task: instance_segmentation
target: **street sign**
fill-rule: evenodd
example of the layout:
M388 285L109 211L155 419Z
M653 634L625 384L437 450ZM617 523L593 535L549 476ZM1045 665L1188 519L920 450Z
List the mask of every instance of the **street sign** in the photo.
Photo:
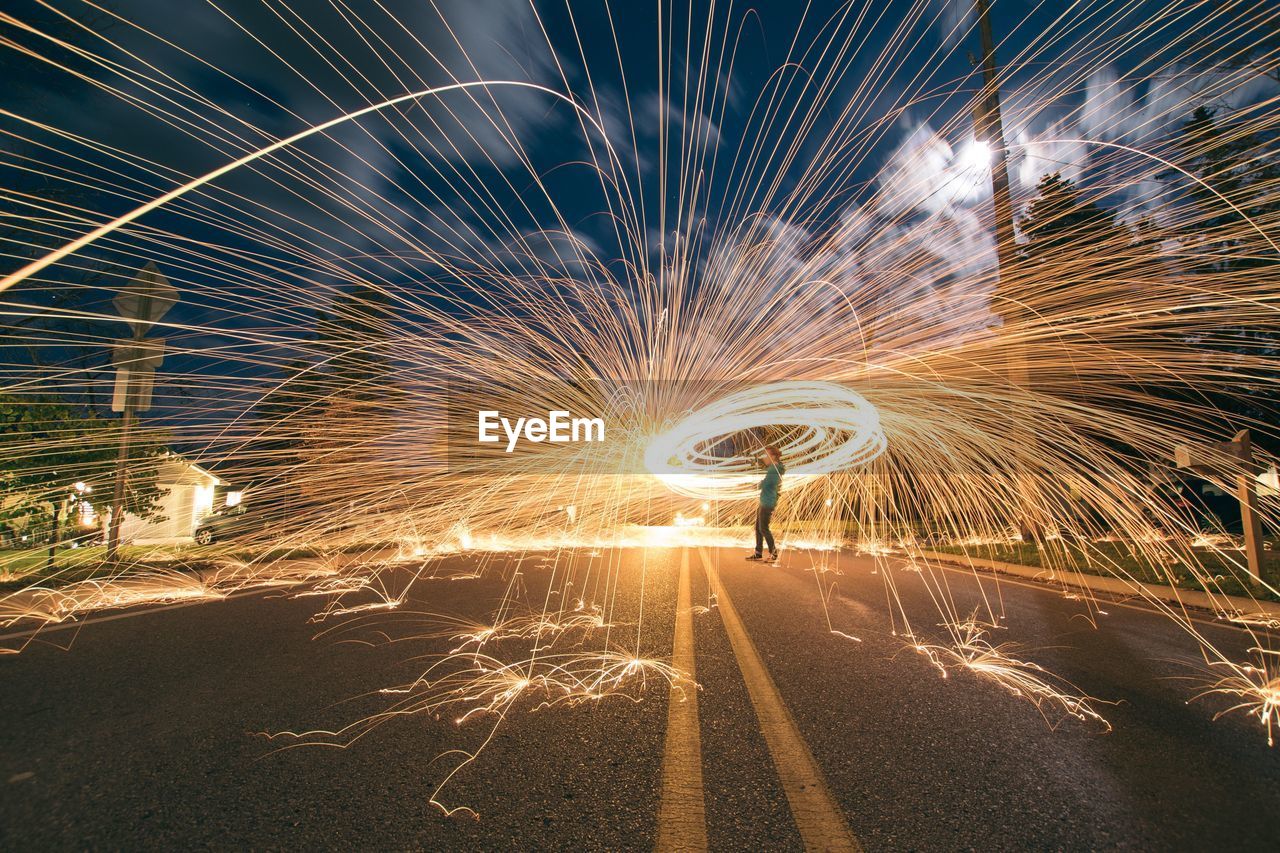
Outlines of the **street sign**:
M119 290L113 302L121 317L130 322L139 333L160 320L179 299L179 293L153 262L148 262L135 276L129 284Z
M113 352L113 364L122 369L135 370L153 370L161 365L164 357L165 339L136 340L132 339L120 339L115 341Z
M152 262L148 262L135 276L129 284L119 290L113 300L116 309L133 330L133 340L115 341L112 361L117 371L112 404L113 411L122 412L120 446L116 463L114 491L107 542L107 560L113 564L117 563L121 524L128 472L130 436L136 414L150 409L156 368L163 361L164 339L146 340L147 330L160 320L179 299L179 293Z
M1175 448L1174 460L1176 468L1190 471L1201 475L1210 476L1218 472L1222 459L1220 455L1215 456L1210 446L1203 446L1193 447L1185 445L1180 445Z
M1174 457L1175 467L1206 476L1226 476L1241 468L1257 470L1253 463L1251 451L1246 449L1244 438L1239 434L1231 441L1216 442L1194 447L1183 445L1176 446Z
M1175 463L1178 468L1189 470L1207 477L1235 478L1236 496L1240 506L1248 571L1253 583L1262 583L1263 539L1258 497L1272 487L1274 479L1258 475L1262 473L1254 457L1250 430L1238 431L1231 441L1212 443L1199 448L1180 446L1175 449Z
M136 412L150 410L154 383L154 370L117 368L116 377L113 393L112 411L123 412L130 407Z

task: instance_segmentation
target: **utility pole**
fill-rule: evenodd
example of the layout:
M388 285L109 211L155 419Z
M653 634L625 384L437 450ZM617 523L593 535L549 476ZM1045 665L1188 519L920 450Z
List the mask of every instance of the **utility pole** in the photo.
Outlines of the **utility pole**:
M1015 268L1017 264L1014 215L1008 164L1008 151L1004 134L999 94L997 61L989 11L989 0L974 0L981 41L982 90L974 109L975 138L988 144L992 153L991 176L996 247L996 293L998 297L1007 295L1007 283L1016 276ZM1038 538L1040 525L1033 516L1037 491L1031 479L1022 471L1015 471L1019 499L1018 522L1022 539L1027 542ZM1029 373L1024 348L1014 340L1005 343L1007 352L1005 363L1008 379L1015 388L1026 388L1029 384ZM1016 303L1007 299L998 299L999 311L1005 324L1012 322L1008 306ZM1029 446L1035 442L1036 437L1019 430L1017 438Z
M52 502L52 511L50 521L50 529L49 544L46 562L46 571L53 572L56 567L56 553L60 535L59 524L65 496L60 494L57 501Z
M988 0L975 0L975 7L978 17L982 52L981 63L983 82L982 92L974 111L975 138L989 144L993 157L991 168L997 259L997 290L1001 286L1003 278L1011 272L1016 262L1014 220L1008 165L1008 154L1004 136L997 78L997 68L994 42L990 20ZM1021 360L1021 370L1025 381L1025 360Z
M116 341L113 358L117 370L112 409L123 413L107 542L107 562L117 562L121 527L124 514L132 433L138 412L150 410L155 368L163 361L164 339L147 340L146 333L178 300L178 293L153 263L147 263L130 283L119 291L113 302L123 319L130 323L133 331L133 338Z

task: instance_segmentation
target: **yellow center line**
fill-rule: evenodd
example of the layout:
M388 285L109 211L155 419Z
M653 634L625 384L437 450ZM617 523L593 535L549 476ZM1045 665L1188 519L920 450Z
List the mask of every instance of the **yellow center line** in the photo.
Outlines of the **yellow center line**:
M704 851L708 848L705 815L692 616L689 553L686 547L682 551L672 659L672 665L687 675L687 680L672 683L669 700L656 851Z
M721 618L729 637L764 736L806 850L813 851L861 851L861 846L848 827L840 810L832 798L823 776L737 613L727 592L720 583L714 566L705 548L700 548L699 553L710 584L716 595Z

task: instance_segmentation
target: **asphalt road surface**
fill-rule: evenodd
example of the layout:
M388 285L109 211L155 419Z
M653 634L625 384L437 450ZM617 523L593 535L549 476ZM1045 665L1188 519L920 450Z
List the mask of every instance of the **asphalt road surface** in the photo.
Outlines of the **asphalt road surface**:
M1195 645L1168 620L1143 608L1103 600L1103 613L1050 587L951 570L916 573L906 563L842 555L819 574L809 552L785 553L780 567L743 562L741 551L654 548L611 552L456 557L430 566L397 611L370 611L356 623L308 621L325 602L276 590L197 605L141 611L43 635L21 654L0 658L0 849L634 849L801 850L1099 849L1263 850L1280 841L1280 748L1268 748L1264 729L1246 716L1213 717L1226 700L1187 701L1195 692ZM654 677L635 702L619 697L547 708L521 699L495 730L491 714L456 723L456 713L406 715L389 720L346 748L291 747L262 733L339 728L389 706L385 688L410 682L456 640L421 637L442 613L486 622L507 591L537 613L550 592L613 602L610 645L695 668L701 690L680 692ZM1005 616L995 641L1018 643L1026 656L1108 704L1098 706L1113 728L1069 718L1052 729L1031 703L963 669L946 677L904 641L902 619L891 617L891 586L921 640L944 639L935 599L941 589L959 617L976 608ZM464 750L474 750L493 732L491 742L440 792L441 803L475 809L446 817L429 799ZM1196 627L1242 660L1250 638L1237 628L1208 622ZM562 584L569 576L588 579L576 592ZM836 582L825 609L819 590Z

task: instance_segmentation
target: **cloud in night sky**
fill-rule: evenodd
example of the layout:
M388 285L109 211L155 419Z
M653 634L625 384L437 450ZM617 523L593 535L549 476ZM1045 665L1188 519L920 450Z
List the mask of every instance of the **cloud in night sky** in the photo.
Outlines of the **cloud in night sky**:
M522 91L477 91L418 102L353 122L231 176L144 221L123 244L103 243L102 252L156 254L173 276L221 299L178 309L192 326L301 325L303 312L238 316L244 292L266 273L293 287L297 306L324 307L340 285L369 280L398 299L433 276L443 256L482 277L485 269L588 277L594 263L652 263L682 246L698 253L691 267L713 287L732 287L737 275L762 276L787 293L812 284L814 305L834 304L896 267L921 323L934 322L959 300L982 300L993 259L986 160L974 141L969 105L978 82L967 54L977 49L970 4L944 0L871 6L848 52L824 48L840 21L851 25L864 7L817 3L804 19L791 4L770 4L714 22L671 20L661 42L653 4L594 6L514 0L418 2L231 0L183 4L180 16L168 0L112 0L120 20L95 19L85 31L58 19L32 0L13 0L12 12L101 57L100 64L8 25L2 32L116 89L114 94L18 59L9 76L26 82L0 95L1 106L123 153L121 157L7 120L1 125L34 141L0 141L0 155L10 166L45 157L55 177L10 170L10 181L38 195L75 170L88 185L75 202L99 215L117 214L183 181L299 129L393 96L445 83L484 79L529 81L570 94L601 121L619 159L616 175L594 131L555 99ZM1002 90L1012 173L1022 202L1046 173L1117 188L1111 202L1132 222L1168 197L1156 163L1121 158L1103 144L1158 150L1198 103L1238 111L1277 95L1277 83L1247 70L1215 75L1173 61L1194 25L1195 0L1132 4L1121 16L1093 7L1062 23L1050 4L1023 4L999 17L1001 59L1015 64ZM1124 40L1154 7L1187 13L1180 29ZM625 218L645 247L620 246L616 228ZM730 262L745 246L757 251L754 267ZM55 0L55 8L84 13L80 0ZM83 231L82 221L67 221L64 233Z

